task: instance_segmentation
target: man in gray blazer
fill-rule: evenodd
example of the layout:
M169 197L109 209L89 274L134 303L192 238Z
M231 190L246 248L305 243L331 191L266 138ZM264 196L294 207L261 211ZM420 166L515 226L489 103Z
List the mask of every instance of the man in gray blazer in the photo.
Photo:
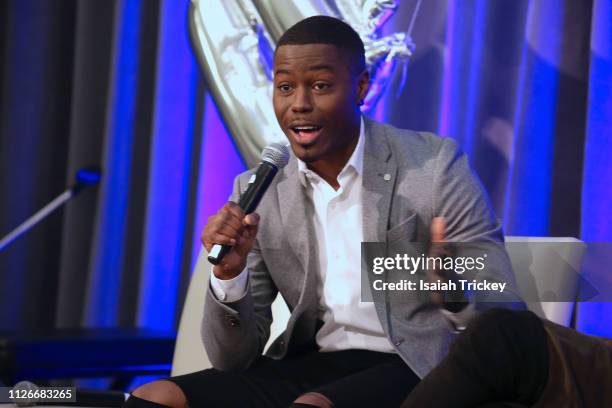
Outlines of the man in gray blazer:
M360 108L368 90L369 76L365 66L363 43L349 25L330 17L317 16L298 22L280 38L274 58L274 108L280 125L293 150L288 165L278 173L255 213L247 215L235 204L253 172L249 171L236 178L231 201L210 218L202 237L207 251L216 243L234 247L213 270L206 296L201 338L214 368L154 383L137 389L126 406L182 406L186 403L196 406L398 406L414 385L443 359L453 338L480 309L501 305L494 302L480 302L473 296L447 307L439 297L423 298L408 292L390 295L375 302L361 302L361 242L381 242L388 248L405 248L412 242L478 242L487 246L487 267L477 279L507 283L504 292L496 301L506 301L506 306L522 308L504 248L501 227L493 215L484 190L454 142L429 134L398 129L362 118ZM262 357L272 318L270 305L280 291L291 312L287 328ZM434 271L433 278L447 279Z

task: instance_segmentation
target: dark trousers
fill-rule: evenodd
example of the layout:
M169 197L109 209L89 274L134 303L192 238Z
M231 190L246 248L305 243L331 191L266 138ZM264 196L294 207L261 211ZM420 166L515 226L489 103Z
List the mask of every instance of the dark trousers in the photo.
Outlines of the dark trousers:
M430 407L434 408L487 407L528 407L536 403L541 397L549 379L549 339L541 320L533 313L493 309L477 317L453 343L447 357L421 381L397 355L360 350L351 350L327 353L311 351L278 361L262 356L244 373L226 373L211 369L171 378L184 392L191 407L288 407L298 396L307 392L318 392L328 397L336 407L392 407L413 408Z
M335 407L398 407L414 386L418 383L419 379L398 355L361 350L351 350L323 353L314 350L280 360L274 360L264 356L257 359L251 367L242 373L230 373L209 369L185 375L169 378L183 390L191 407L287 407L298 397L307 392L317 392L326 396L333 402Z
M484 313L471 322L466 331L459 335L451 346L448 356L422 380L403 403L401 408L418 408L422 407L445 408L476 407L530 407L538 401L546 386L549 375L549 361L548 338L542 322L536 315L529 311L520 312L498 309L493 309Z

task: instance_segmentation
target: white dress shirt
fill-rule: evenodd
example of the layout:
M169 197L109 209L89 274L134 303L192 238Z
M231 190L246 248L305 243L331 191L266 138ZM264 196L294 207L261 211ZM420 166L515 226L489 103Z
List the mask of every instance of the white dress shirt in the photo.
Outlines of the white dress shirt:
M324 323L315 336L321 351L333 351L351 349L363 349L382 352L396 352L384 333L372 302L361 302L361 243L363 239L362 200L362 179L365 136L363 118L360 125L359 140L353 153L345 166L338 175L339 189L335 189L298 159L299 177L314 208L314 224L319 257L319 275L317 291L319 302L319 316ZM211 287L219 300L229 302L240 299L246 291L248 275L247 269L231 280L220 280L211 273Z

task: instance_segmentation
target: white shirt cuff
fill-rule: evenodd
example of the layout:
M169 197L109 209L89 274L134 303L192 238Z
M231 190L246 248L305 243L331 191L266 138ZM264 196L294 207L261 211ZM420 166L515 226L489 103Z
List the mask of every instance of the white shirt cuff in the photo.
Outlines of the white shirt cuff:
M232 302L238 300L244 296L247 290L248 278L248 271L246 267L239 275L231 279L227 280L218 279L214 274L211 266L210 281L212 290L217 299L223 302Z

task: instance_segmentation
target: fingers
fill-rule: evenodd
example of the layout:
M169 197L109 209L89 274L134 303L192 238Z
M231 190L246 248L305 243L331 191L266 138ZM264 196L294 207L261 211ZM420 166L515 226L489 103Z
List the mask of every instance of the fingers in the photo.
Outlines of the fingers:
M257 213L253 213L246 215L243 219L243 224L246 226L255 227L258 225L260 217Z
M248 251L252 245L252 241L257 233L257 226L259 222L259 215L255 213L245 215L238 205L232 202L228 202L215 214L209 218L201 239L204 246L209 253L212 248L213 244L220 244L234 246L239 246L245 243L249 244Z
M228 236L239 235L243 227L242 221L244 217L244 213L235 203L229 202L214 215L209 218L208 223L214 231Z
M243 222L244 228L242 232L241 236L238 242L240 245L250 240L254 239L257 233L259 220L259 215L256 213L251 213L244 217Z
M443 257L448 255L446 245L441 245L445 242L446 232L446 220L442 217L433 217L430 227L431 245L429 252L429 257ZM448 279L444 273L436 268L432 268L427 271L428 279L433 282L436 281L447 281ZM432 303L439 306L443 306L444 302L444 298L442 292L430 292L430 298Z
M232 202L228 202L215 214L209 218L206 226L202 234L202 242L206 249L210 251L214 243L229 245L234 245L240 237L244 228L243 223L244 214L238 205Z
M238 235L238 238L234 238L231 236L220 234L213 234L209 236L209 238L205 240L204 244L209 253L213 244L219 244L232 246L235 245L240 238Z
M244 228L235 248L240 254L246 256L253 246L254 241L257 234L259 221L259 215L255 213L251 213L243 219Z
M431 242L436 243L440 243L445 241L446 233L445 234L446 228L446 220L442 217L433 217L430 228Z

